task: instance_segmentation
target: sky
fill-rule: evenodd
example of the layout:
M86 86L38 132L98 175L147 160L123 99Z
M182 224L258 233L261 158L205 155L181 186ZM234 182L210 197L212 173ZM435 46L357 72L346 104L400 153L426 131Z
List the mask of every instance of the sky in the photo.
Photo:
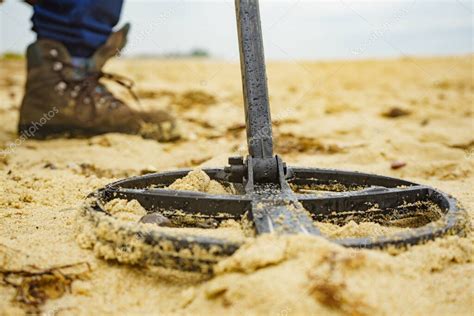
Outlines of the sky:
M393 0L389 1L319 0L308 1L298 0L260 0L260 6L266 59L279 60L381 58L420 55L424 56L468 54L473 52L473 0ZM164 1L160 0L126 0L119 25L131 21L132 27L128 45L124 52L125 56L144 55L159 55L180 52L188 52L197 48L206 49L215 59L238 60L238 49L234 2L230 0L209 1L185 0ZM18 0L7 0L0 8L0 54L7 51L22 52L28 43L34 41L35 36L31 29L30 18L32 11L30 7Z

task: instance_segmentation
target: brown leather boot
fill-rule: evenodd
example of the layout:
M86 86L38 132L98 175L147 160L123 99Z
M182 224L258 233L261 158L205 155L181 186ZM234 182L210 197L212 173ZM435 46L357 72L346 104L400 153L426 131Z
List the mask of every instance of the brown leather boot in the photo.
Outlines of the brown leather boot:
M29 138L72 137L81 137L113 132L136 134L162 141L169 141L179 138L175 120L170 114L163 111L141 112L130 107L110 93L100 81L102 79L110 79L129 89L133 95L131 81L121 76L105 73L101 70L106 61L118 53L124 47L129 27L128 24L119 31L112 34L104 45L98 49L88 61L86 66L78 67L71 63L71 57L66 49L61 43L46 39L40 39L29 46L27 50L27 79L25 93L20 110L19 133Z

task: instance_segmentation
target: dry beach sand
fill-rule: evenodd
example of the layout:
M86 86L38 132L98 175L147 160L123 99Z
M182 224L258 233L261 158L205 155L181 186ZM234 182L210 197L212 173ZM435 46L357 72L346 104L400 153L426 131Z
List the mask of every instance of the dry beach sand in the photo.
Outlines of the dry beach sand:
M225 165L227 156L245 153L246 148L239 65L209 60L116 60L107 66L110 71L129 75L136 81L143 108L160 107L174 112L181 120L183 139L175 143L162 144L135 136L108 134L89 139L34 141L16 136L16 124L25 76L23 61L0 61L0 181L0 315L21 315L29 313L45 313L49 315L175 314L186 315L471 315L474 308L474 233L462 238L451 236L411 248L398 254L380 251L346 249L322 239L302 236L282 237L267 236L256 239L241 236L232 224L222 228L228 234L248 241L235 255L218 263L213 277L153 268L136 267L98 258L93 251L76 240L77 210L88 193L119 178L164 170ZM457 197L468 212L471 223L474 217L474 107L473 56L437 58L405 58L393 60L346 62L269 62L268 74L277 150L289 164L362 171L398 177L436 187ZM143 214L139 205L118 203L109 206L122 221L136 220ZM334 235L358 234L374 226L351 224ZM202 189L184 181L180 186L198 190L224 190L210 182ZM374 230L373 234L390 233L386 230Z

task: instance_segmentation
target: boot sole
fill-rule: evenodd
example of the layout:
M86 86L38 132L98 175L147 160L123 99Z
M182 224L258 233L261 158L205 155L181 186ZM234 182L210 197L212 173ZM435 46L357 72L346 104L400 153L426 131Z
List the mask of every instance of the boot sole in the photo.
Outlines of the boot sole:
M99 135L110 133L110 131L97 130L89 128L80 128L72 127L68 125L42 126L42 127L38 129L32 125L26 124L20 124L18 127L18 134L23 134L29 139L43 140L57 138L88 138ZM180 135L166 140L157 140L163 142L169 142L174 141L180 139ZM136 135L148 138L144 136L139 134L131 133L123 131L116 131L116 133L119 133L131 135ZM35 133L30 133L28 129L32 127L35 129Z
M18 127L18 133L24 135L30 139L37 139L41 140L53 138L86 138L107 133L104 131L100 131L92 129L79 128L68 126L57 125L53 126L43 126L40 128L36 128L35 126L27 124L20 124ZM29 130L31 128L35 129L34 133L30 133Z

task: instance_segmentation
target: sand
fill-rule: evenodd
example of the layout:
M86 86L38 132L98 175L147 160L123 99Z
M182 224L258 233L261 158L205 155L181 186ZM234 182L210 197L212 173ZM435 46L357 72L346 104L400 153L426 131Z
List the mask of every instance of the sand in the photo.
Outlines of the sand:
M148 269L97 257L93 250L81 248L75 238L77 212L87 193L121 177L177 168L192 168L224 165L228 156L246 153L239 65L205 60L123 60L111 62L108 70L129 75L137 81L137 91L145 108L165 108L180 117L184 139L176 143L162 144L135 136L108 134L88 139L39 141L18 139L15 130L24 77L22 61L0 61L0 147L6 154L0 156L0 314L13 315L42 312L51 315L74 314L111 314L304 315L472 315L474 296L473 233L463 238L451 236L395 254L384 251L346 249L319 238L301 236L251 239L233 256L218 263L213 277L154 268ZM471 224L474 217L474 185L473 56L437 58L408 58L378 61L269 63L268 74L277 150L290 165L334 168L377 173L434 186L457 197L469 213Z
M199 169L194 169L185 176L185 177L178 179L169 186L168 189L173 190L195 191L212 194L226 195L233 193L228 189L226 189L223 185L216 181L211 179L206 173Z

